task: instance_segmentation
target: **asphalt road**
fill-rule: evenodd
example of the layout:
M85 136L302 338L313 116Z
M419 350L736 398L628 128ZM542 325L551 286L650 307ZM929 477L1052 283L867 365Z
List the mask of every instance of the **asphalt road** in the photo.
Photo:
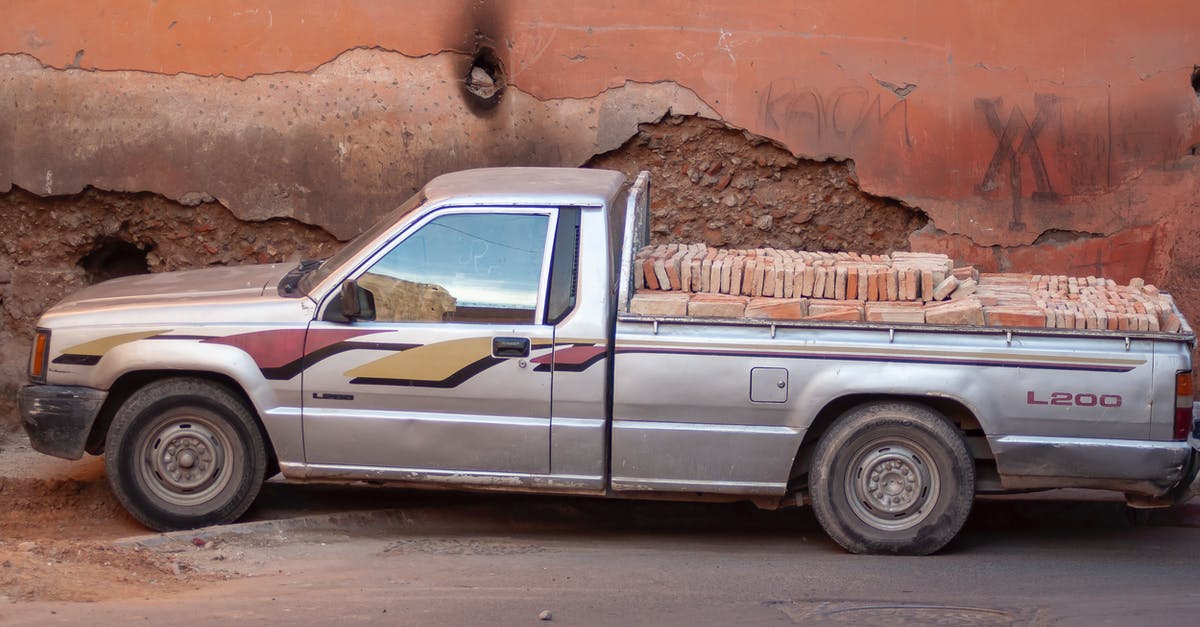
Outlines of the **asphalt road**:
M389 507L424 513L421 524L274 531L222 536L203 549L187 543L165 547L204 571L229 573L230 580L208 580L187 591L89 603L33 602L0 606L0 623L37 624L75 623L234 624L251 621L271 624L314 625L365 623L432 625L540 625L539 614L548 610L551 624L602 625L852 624L857 625L940 624L1194 625L1200 599L1195 573L1200 551L1200 528L1135 525L1119 503L1015 498L979 503L963 535L947 551L933 557L869 557L848 555L823 536L808 510L763 512L746 505L694 505L360 490L346 492L269 486L253 517L258 519L325 511L348 511Z

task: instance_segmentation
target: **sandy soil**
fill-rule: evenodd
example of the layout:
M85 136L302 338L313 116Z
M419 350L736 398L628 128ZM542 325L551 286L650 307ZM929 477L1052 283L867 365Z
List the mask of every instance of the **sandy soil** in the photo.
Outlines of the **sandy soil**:
M125 512L110 492L104 477L102 458L89 457L74 462L48 457L31 450L21 434L10 434L0 441L0 602L45 601L92 601L173 594L225 578L225 573L197 573L197 557L189 554L171 554L115 547L111 540L147 532Z

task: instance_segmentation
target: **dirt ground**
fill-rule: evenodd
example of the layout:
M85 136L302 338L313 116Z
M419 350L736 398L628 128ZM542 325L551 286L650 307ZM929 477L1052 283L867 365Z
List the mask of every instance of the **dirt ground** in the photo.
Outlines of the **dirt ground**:
M102 458L88 457L75 463L34 453L21 435L0 436L0 609L6 603L37 601L78 601L87 602L173 594L234 576L223 571L199 573L197 564L210 556L200 548L178 555L113 546L113 539L148 533L120 507L105 483Z

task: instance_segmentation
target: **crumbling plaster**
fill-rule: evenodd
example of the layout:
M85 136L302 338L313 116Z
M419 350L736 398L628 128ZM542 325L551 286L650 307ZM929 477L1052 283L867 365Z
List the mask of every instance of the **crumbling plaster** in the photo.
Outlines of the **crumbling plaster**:
M4 74L22 76L5 117L18 127L7 164L0 160L0 186L13 183L43 194L47 170L69 193L88 183L122 190L149 189L183 200L208 193L244 217L290 215L328 227L343 237L433 172L489 163L576 163L636 131L636 122L667 112L699 112L779 142L800 157L854 159L863 190L921 207L942 231L967 237L978 246L1031 244L1048 229L1108 234L1161 221L1168 199L1188 196L1195 178L1188 154L1200 140L1200 106L1188 85L1198 51L1190 26L1200 14L1195 2L1163 2L1137 6L1099 5L1086 1L982 3L766 2L617 1L602 3L448 1L435 3L294 0L201 2L116 0L91 6L51 0L15 3L0 30L0 52L26 54L62 72L40 71L23 58L7 59ZM481 45L494 47L510 85L500 110L474 116L453 84L467 75L467 60Z
M479 165L607 163L601 156L639 139L639 124L690 113L745 131L751 144L766 139L802 159L847 161L846 178L864 192L920 212L909 244L996 269L1109 275L1121 281L1140 274L1173 290L1192 320L1200 316L1200 175L1200 101L1197 96L1200 4L1179 0L1131 5L1083 0L897 3L838 0L742 2L671 0L594 2L450 0L436 2L353 0L111 0L101 3L18 0L7 3L0 27L0 192L15 186L52 198L91 187L119 192L150 192L190 205L215 199L243 220L290 217L348 238L434 174ZM472 96L465 83L471 75L494 81L500 96L489 100ZM472 64L484 63L495 76L473 73Z
M133 71L50 70L26 54L0 56L0 90L19 97L0 100L0 119L12 150L0 153L0 180L41 195L74 194L89 186L118 191L151 190L188 205L215 198L246 221L289 216L324 228L343 240L355 235L383 212L399 204L425 180L450 170L491 165L581 165L593 155L618 148L642 123L659 119L669 112L716 117L716 113L687 90L669 82L649 84L628 83L587 99L563 98L539 100L510 85L494 108L475 114L461 86L470 57L449 52L413 58L377 49L353 49L310 72L281 72L242 79Z

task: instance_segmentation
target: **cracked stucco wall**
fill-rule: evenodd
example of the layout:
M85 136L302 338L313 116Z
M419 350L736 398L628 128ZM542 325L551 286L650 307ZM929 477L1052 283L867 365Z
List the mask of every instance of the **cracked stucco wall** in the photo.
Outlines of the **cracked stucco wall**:
M674 0L567 3L550 0L407 2L296 0L118 0L84 5L66 0L15 0L0 23L0 193L14 186L50 199L92 188L124 193L151 193L188 205L215 201L243 220L293 218L346 239L434 174L473 166L512 164L581 165L638 139L640 124L691 114L746 132L746 142L770 141L800 159L847 161L855 188L916 210L923 217L907 239L916 248L943 251L986 268L1105 275L1122 281L1138 274L1174 291L1192 320L1200 319L1200 176L1200 76L1199 3L1098 4L1086 0L908 4L825 0L740 3ZM500 92L490 100L472 96L465 83L475 75ZM658 198L659 203L685 202L684 196Z
M618 148L644 122L659 119L668 112L717 116L691 92L669 81L651 84L627 83L586 99L566 98L539 100L510 84L497 104L482 114L471 111L472 98L464 96L461 77L471 58L448 52L414 58L378 49L352 49L309 72L286 72L238 78L162 74L129 70L109 71L48 68L29 54L0 55L0 91L16 96L0 101L0 138L12 148L0 153L0 191L14 185L44 196L78 193L87 186L116 191L154 191L187 205L215 198L245 221L289 216L324 228L340 238L348 239L413 193L424 181L446 171L491 165L580 165L595 154Z
M580 163L634 135L637 122L672 113L700 112L780 143L799 157L853 159L863 190L918 206L932 218L935 234L963 236L975 247L1031 245L1047 230L1107 235L1172 219L1172 207L1194 195L1192 147L1200 143L1200 108L1190 78L1200 55L1192 30L1200 5L1170 2L1126 7L1087 2L933 3L917 7L866 2L658 2L561 3L548 0L413 2L154 2L119 0L83 7L65 0L12 2L0 32L5 77L0 152L0 189L15 184L39 193L70 192L88 184L125 191L152 190L185 201L212 196L246 218L287 215L327 227L342 237L428 176L444 170L490 163ZM481 114L468 107L460 85L481 46L495 51L508 86L500 105Z

